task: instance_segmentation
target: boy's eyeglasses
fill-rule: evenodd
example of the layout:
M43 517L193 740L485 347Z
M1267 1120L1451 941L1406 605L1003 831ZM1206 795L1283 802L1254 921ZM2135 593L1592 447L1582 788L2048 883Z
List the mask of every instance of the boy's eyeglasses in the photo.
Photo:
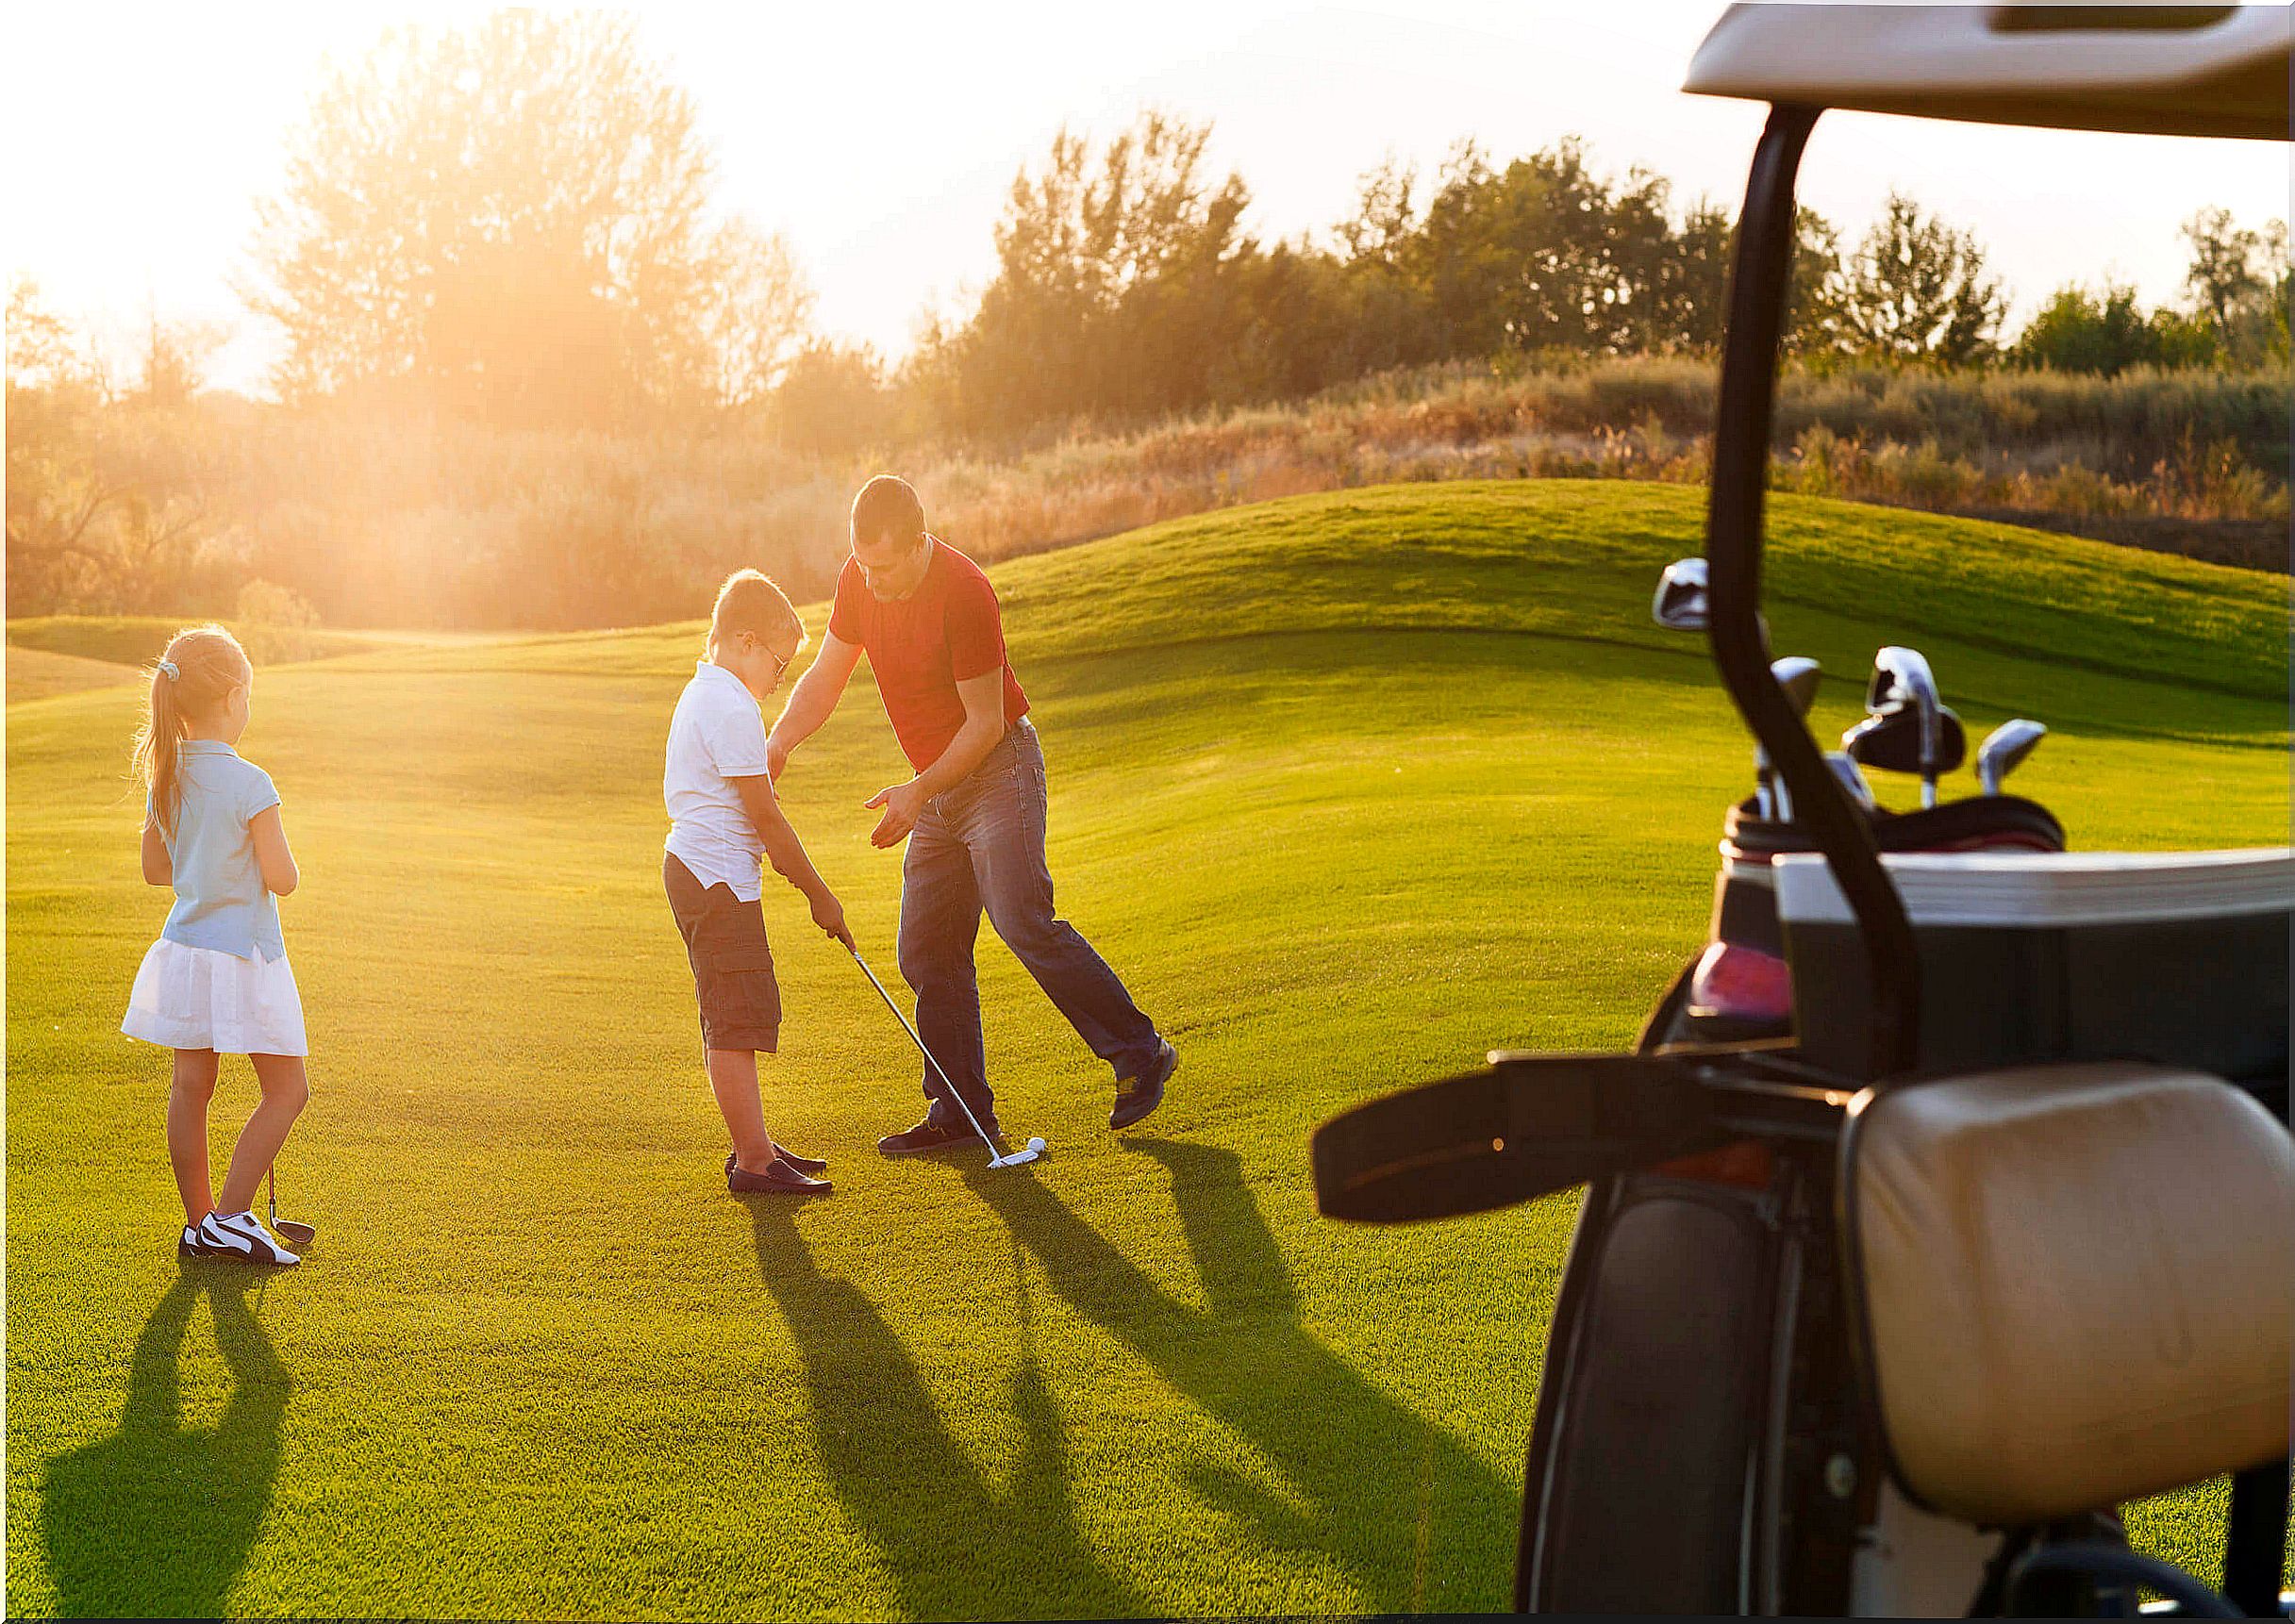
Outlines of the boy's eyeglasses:
M773 662L773 678L777 682L784 673L793 655L787 657L781 656L768 645L758 638L758 644Z

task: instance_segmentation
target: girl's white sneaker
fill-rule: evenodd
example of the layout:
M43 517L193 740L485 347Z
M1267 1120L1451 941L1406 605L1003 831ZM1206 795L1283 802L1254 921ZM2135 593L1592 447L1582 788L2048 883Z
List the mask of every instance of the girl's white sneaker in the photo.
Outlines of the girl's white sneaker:
M198 1240L208 1255L241 1262L274 1266L297 1266L301 1260L265 1228L251 1211L228 1215L211 1213L203 1219L198 1232Z

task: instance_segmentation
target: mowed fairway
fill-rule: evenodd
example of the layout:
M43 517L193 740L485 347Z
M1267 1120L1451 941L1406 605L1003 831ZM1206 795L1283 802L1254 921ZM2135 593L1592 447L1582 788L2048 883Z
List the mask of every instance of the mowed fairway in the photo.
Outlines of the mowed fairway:
M661 739L701 640L699 625L342 657L260 675L244 753L276 777L306 881L283 913L311 1028L313 1103L281 1162L282 1210L322 1228L305 1268L267 1279L178 1273L162 1124L167 1057L116 1033L129 980L167 903L137 879L138 797L123 782L132 688L36 699L8 711L8 1603L10 1613L879 1617L1498 1609L1509 1594L1522 1450L1574 1197L1471 1221L1387 1233L1319 1221L1305 1173L1308 1130L1347 1102L1471 1065L1490 1046L1620 1048L1705 932L1721 808L1749 787L1751 751L1695 640L1647 623L1655 572L1699 544L1702 491L1561 482L1381 489L1239 509L997 568L1014 657L1045 737L1059 898L1186 1055L1164 1109L1120 1141L1104 1129L1110 1080L989 932L980 950L990 1056L1007 1129L1053 1146L1029 1170L989 1174L971 1157L882 1164L872 1142L918 1114L915 1056L865 982L770 875L766 899L788 1013L766 1094L774 1131L833 1162L840 1193L815 1205L726 1196L684 959L659 886ZM2281 844L2288 833L2285 581L2013 530L1835 503L1778 501L1770 611L1776 649L1823 660L1821 733L1850 721L1876 642L1921 645L1973 737L2020 713L2054 729L2016 784L2057 808L2079 848ZM878 971L893 978L898 857L871 850L863 798L906 774L872 693L862 684L790 768L784 797ZM2208 1571L2220 1499L2195 1492L2145 1509L2138 1538ZM217 1156L254 1096L243 1062L226 1062Z

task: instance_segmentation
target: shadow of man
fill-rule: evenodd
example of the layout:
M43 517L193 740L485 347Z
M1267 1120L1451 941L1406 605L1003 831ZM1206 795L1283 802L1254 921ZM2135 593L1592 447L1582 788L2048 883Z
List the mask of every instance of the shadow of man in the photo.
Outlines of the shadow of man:
M245 1299L257 1282L245 1268L217 1265L187 1271L162 1297L136 1343L119 1431L47 1464L42 1480L42 1526L60 1614L71 1616L221 1616L232 1585L252 1549L270 1501L279 1462L282 1423L292 1383ZM217 1345L234 1384L220 1418L212 1430L182 1426L179 1358L196 1300L204 1294L210 1303Z
M1162 1611L1099 1564L1075 1522L1059 1413L1036 1358L1032 1341L1006 1391L1025 1441L1006 1490L998 1493L946 1426L908 1351L865 1295L848 1281L821 1273L784 1200L762 1196L750 1201L759 1272L800 1350L819 1455L847 1512L883 1555L905 1615L920 1617L1113 1617Z
M1206 1412L1251 1440L1308 1505L1305 1515L1223 1464L1204 1463L1194 1473L1198 1493L1256 1528L1269 1545L1327 1553L1343 1564L1372 1611L1410 1611L1502 1604L1519 1526L1520 1483L1495 1471L1456 1439L1370 1383L1298 1324L1296 1297L1274 1236L1243 1183L1239 1156L1224 1148L1131 1137L1123 1143L1167 1168L1187 1244L1209 1306L1202 1311L1173 1297L1034 1180L980 1172L967 1179L1078 1312L1127 1345ZM1443 1552L1472 1551L1476 1563L1495 1562L1487 1575L1455 1573Z

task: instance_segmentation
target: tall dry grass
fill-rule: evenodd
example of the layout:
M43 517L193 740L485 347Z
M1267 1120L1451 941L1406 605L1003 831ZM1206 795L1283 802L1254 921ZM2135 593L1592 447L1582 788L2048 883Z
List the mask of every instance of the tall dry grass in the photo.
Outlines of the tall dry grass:
M843 556L848 497L867 475L892 467L919 485L938 533L987 560L1048 549L1170 518L1293 494L1396 481L1567 476L1701 482L1705 476L1717 379L1707 363L1641 358L1506 375L1463 365L1381 375L1292 404L1204 414L1118 436L1079 429L1010 451L926 446L825 459L802 456L752 430L646 435L483 430L449 423L222 404L185 422L215 477L194 579L212 598L170 607L225 614L248 580L273 582L308 599L327 625L553 628L643 623L697 613L723 574L742 564L765 568L802 599L824 595ZM2068 526L2287 522L2287 378L2206 373L2129 373L2108 379L2021 373L1936 374L1850 369L1787 374L1781 390L1773 482L1783 489ZM26 607L106 609L95 603Z

